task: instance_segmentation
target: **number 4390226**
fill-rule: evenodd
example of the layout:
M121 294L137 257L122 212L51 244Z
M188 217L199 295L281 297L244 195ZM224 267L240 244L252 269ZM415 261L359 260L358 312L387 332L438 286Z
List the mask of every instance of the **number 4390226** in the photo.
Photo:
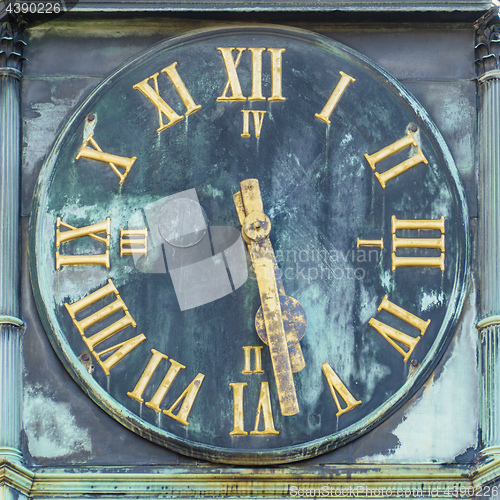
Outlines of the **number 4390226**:
M65 10L61 3L57 2L49 2L32 1L28 2L7 2L6 6L5 11L11 14L58 14Z

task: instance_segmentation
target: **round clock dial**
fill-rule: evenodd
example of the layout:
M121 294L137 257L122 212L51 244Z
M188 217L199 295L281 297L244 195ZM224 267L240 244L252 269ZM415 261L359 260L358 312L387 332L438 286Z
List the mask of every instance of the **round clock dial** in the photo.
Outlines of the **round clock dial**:
M421 106L390 76L359 54L335 42L307 32L277 28L249 27L198 32L161 44L127 63L98 87L68 121L41 171L31 222L31 270L37 304L51 342L69 372L87 394L116 419L140 435L191 456L230 463L278 463L302 459L329 451L373 428L409 398L426 379L446 347L461 309L466 271L468 229L463 194L450 153Z

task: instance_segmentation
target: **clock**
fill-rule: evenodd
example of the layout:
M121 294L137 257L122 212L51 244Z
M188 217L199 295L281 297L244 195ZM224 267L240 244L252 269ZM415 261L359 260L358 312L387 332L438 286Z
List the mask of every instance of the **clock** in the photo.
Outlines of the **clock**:
M205 460L237 464L274 464L296 461L331 451L373 429L402 405L424 384L448 345L461 312L468 271L468 216L458 173L447 146L421 105L393 78L361 54L330 39L305 31L266 25L197 31L162 43L124 64L89 95L65 124L39 175L30 225L30 268L36 303L48 337L66 369L83 390L111 416L141 436L183 454Z

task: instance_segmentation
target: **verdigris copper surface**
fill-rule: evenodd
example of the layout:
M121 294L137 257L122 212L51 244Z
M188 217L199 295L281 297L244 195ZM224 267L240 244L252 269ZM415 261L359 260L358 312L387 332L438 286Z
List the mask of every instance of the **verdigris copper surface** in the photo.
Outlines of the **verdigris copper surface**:
M16 23L4 23L0 28L0 374L0 461L20 463L22 459L21 446L22 370L21 365L22 337L24 322L19 318L20 274L19 238L20 230L19 196L21 156L21 128L20 95L22 73L24 41L21 30ZM1 487L1 495L11 499L12 490Z
M466 207L456 169L444 141L420 105L395 80L364 57L335 42L307 32L277 28L245 27L198 32L162 43L134 59L108 78L85 100L64 127L40 174L31 221L30 249L31 271L38 308L53 346L74 379L106 412L140 435L188 455L221 462L254 464L290 462L323 453L359 436L389 416L422 385L446 348L461 310L467 276L468 228ZM307 330L300 343L303 361L297 370L284 346L298 318L279 297L281 288L301 305L307 317ZM269 246L255 258L262 266L251 267L245 243L270 223ZM244 211L238 210L232 197L249 178L258 180L261 204L243 196ZM270 348L262 342L256 330L256 315L261 307ZM279 404L280 393L295 394L296 408L289 412ZM262 291L261 269L270 285ZM284 380L286 371L287 389L275 388ZM251 215L264 210L268 219ZM274 351L274 338L282 345Z

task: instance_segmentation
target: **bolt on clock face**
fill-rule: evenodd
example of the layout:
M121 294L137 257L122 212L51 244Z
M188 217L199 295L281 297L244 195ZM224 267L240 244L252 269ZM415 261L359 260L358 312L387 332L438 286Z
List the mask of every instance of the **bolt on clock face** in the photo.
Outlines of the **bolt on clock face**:
M64 127L40 174L30 228L30 263L37 304L48 335L64 365L89 396L121 423L155 442L191 456L230 463L277 463L298 460L329 451L375 427L414 394L435 366L451 338L461 308L466 277L468 228L465 204L456 169L446 145L420 105L391 77L359 54L331 40L300 30L252 27L203 31L168 41L133 59L108 78L84 101Z

